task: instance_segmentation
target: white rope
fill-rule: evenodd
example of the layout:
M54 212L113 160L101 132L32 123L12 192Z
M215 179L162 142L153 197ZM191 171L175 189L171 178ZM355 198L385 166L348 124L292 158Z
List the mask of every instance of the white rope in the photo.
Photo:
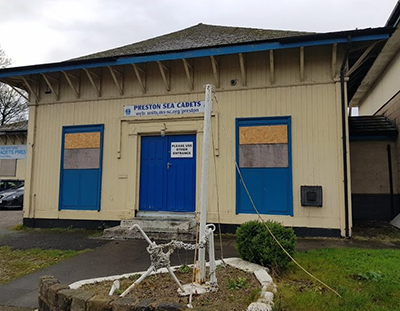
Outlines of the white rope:
M251 204L257 215L266 228L267 230L274 240L289 258L302 270L308 275L315 280L330 290L338 296L341 297L341 295L335 290L321 280L316 277L309 272L299 263L298 263L282 245L278 240L265 222L258 210L255 204L249 191L242 175L238 164L235 158L235 154L233 149L231 140L230 140L222 116L221 118L221 122L228 145L230 150L230 154L235 164L236 170L243 185L247 195L249 197ZM215 110L219 110L219 105L218 98L214 92L214 97L217 104L216 107L218 108ZM222 114L218 111L219 115Z

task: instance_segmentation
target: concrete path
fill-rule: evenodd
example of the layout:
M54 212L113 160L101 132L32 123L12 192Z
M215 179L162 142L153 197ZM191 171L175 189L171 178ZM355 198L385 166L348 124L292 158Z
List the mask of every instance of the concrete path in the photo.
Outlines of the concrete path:
M322 238L298 238L296 250L300 252L314 249L331 248L359 248L382 249L400 249L400 242L380 241L357 240L351 239L329 238L326 239Z
M0 306L37 307L38 282L40 277L44 275L52 275L57 278L63 283L68 284L84 279L134 272L146 270L150 266L149 256L146 250L147 242L140 240L134 240L130 241L113 241L96 248L92 251L85 253L42 270L28 275L7 284L0 285ZM188 264L193 263L194 257L193 251L184 251L180 250L175 252L171 258L171 264L175 265ZM234 246L234 239L228 239L223 242L224 257L232 257L237 256ZM217 240L216 254L216 258L220 259L220 248Z

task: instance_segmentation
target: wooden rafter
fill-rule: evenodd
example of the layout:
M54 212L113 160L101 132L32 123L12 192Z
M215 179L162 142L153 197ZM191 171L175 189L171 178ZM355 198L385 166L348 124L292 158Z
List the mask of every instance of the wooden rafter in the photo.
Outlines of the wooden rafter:
M240 67L242 79L242 84L243 86L247 86L247 74L246 61L245 56L241 53L239 53L239 57Z
M57 102L59 99L59 94L57 89L56 91L56 89L50 80L53 80L50 78L51 77L44 74L41 74L41 75L44 79L47 85L50 89L56 98Z
M304 47L300 47L300 81L304 81L305 76L304 69Z
M15 87L11 85L8 85L16 92L27 101L29 101L29 98L23 93Z
M165 85L167 91L170 91L170 74L169 70L162 62L158 61L157 62L157 63L159 67L160 72Z
M123 95L123 76L122 72L120 72L110 66L108 66L108 68L115 84L118 89L121 96ZM117 78L119 77L119 79ZM118 74L118 77L117 76Z
M6 138L10 141L11 141L14 146L15 144L15 139L16 141L15 135L10 135L6 134Z
M21 144L24 144L24 138L27 136L25 135L16 135L18 139Z
M270 80L271 84L274 84L275 82L275 76L274 59L274 54L273 50L270 50L269 53L269 60L270 76Z
M144 95L146 92L146 86L145 71L136 65L137 64L132 64L135 74L140 85L141 89Z
M100 88L98 88L93 78L93 76L97 77L99 79L101 78L96 74L92 72L91 73L88 69L84 68L83 70L85 71L92 86L95 90L97 94L98 97L101 97L101 93ZM100 84L101 86L101 83Z
M3 144L6 145L7 143L7 136L3 135L0 135L0 138Z
M21 77L28 89L30 93L35 99L37 101L38 101L38 97L39 98L37 94L33 89L32 85L28 82L28 79L22 76L23 77Z
M71 74L67 73L64 71L62 71L62 72L68 83L71 89L72 89L75 94L76 98L78 98L80 97L79 86L79 78ZM72 81L72 79L78 81L78 87L76 87Z
M362 65L371 51L375 46L378 43L376 42L375 42L369 46L359 58L349 70L347 73L347 76L349 76L357 69Z
M213 73L215 80L216 87L219 88L220 86L220 80L219 65L215 57L214 56L210 56L211 60L211 62Z
M337 67L337 43L334 43L332 47L332 61L331 65L332 69L332 79L336 77L337 70L336 65Z
M190 90L193 90L194 88L194 74L192 65L185 59L182 59L184 68L188 82L188 83Z

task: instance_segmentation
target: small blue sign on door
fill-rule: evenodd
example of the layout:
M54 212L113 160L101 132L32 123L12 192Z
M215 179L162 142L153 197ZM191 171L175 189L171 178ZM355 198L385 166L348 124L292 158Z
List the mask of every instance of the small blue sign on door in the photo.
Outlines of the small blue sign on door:
M196 162L196 135L170 135L165 137L157 136L143 136L141 139L141 153L139 201L139 210L144 211L188 212L195 212Z

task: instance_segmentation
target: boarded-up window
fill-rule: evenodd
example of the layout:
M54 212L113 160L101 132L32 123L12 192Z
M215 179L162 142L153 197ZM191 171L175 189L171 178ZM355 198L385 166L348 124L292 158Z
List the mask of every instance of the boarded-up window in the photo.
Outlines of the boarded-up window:
M0 176L13 177L17 176L16 175L16 166L17 160L15 159L2 159L4 160L0 160Z
M254 214L256 213L278 215L293 215L293 211L291 153L291 116L280 116L278 117L268 117L242 118L236 120L236 143L237 161L241 171L236 176L237 185L236 192L236 212L239 214Z
M243 168L271 168L288 167L289 163L288 148L288 132L287 125L265 125L261 126L257 126L239 127L239 166Z
M71 133L65 134L64 149L64 162L63 169L98 169L100 166L100 132L89 132L87 133Z

